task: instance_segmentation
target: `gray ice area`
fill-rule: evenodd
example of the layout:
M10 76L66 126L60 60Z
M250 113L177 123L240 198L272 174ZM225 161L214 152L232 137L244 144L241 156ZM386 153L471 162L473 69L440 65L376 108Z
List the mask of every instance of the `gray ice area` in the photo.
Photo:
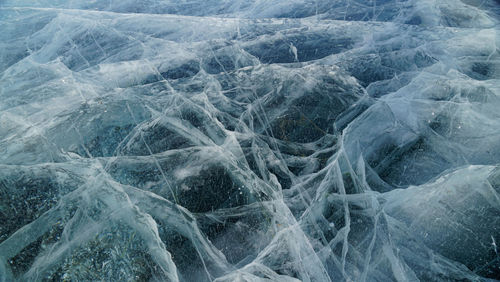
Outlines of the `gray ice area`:
M321 281L496 281L500 276L500 2L493 0L172 0L117 1L5 0L0 1L0 281Z

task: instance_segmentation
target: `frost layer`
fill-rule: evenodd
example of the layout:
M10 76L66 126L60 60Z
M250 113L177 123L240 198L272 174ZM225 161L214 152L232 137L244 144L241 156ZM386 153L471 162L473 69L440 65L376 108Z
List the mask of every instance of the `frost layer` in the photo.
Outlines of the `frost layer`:
M500 5L494 0L321 1L295 0L187 1L40 1L4 0L0 5L0 281L83 281L88 280L131 281L476 281L500 277L500 262L497 245L500 240L500 88L499 21Z

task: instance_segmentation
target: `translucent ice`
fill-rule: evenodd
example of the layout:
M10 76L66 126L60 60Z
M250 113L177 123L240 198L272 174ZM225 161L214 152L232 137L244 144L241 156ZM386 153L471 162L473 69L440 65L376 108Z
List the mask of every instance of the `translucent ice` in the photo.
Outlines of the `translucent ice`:
M500 279L500 113L500 4L494 0L358 0L321 0L123 1L3 0L0 9L0 281L464 281Z

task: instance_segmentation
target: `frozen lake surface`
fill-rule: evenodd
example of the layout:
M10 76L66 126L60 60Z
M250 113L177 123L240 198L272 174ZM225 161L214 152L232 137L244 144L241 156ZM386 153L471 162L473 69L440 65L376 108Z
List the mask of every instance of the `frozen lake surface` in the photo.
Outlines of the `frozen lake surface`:
M500 278L500 4L498 0L123 0L66 1L60 0L4 0L0 2L0 281L493 281Z

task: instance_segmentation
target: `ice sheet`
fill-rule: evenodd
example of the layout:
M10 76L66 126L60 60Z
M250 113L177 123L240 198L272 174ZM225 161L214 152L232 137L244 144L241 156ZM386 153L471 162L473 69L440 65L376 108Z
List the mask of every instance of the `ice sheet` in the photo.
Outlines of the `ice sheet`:
M132 1L38 1L4 0L0 2L0 281L477 281L500 278L500 260L497 245L500 240L500 6L498 1L420 0L344 0L326 1L292 0L180 1L164 0Z

